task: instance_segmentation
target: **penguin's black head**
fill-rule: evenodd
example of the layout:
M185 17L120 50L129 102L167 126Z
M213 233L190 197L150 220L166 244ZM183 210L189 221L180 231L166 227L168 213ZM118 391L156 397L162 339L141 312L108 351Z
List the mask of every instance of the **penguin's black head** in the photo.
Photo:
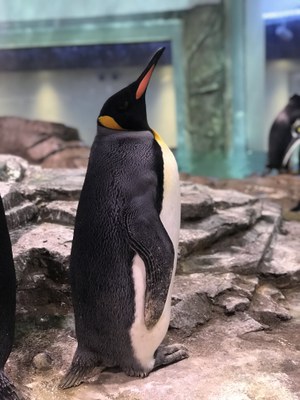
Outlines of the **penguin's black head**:
M299 108L300 106L300 96L298 94L294 94L294 95L290 97L289 102L291 104Z
M164 47L157 50L147 66L138 79L126 87L110 97L104 104L98 117L97 124L115 130L123 130L138 131L150 129L148 124L146 111L145 94L154 69L159 59L165 48Z

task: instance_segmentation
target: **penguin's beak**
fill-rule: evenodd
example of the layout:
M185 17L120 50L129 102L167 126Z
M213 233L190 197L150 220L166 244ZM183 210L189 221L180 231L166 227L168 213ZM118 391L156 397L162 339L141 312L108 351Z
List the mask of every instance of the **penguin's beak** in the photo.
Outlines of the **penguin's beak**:
M159 48L150 61L145 69L137 80L137 89L135 95L135 97L137 100L141 98L145 93L155 67L160 57L164 51L166 47L161 47L163 48Z
M292 139L288 146L283 159L282 164L283 167L286 167L292 155L296 148L300 146L300 136L297 136Z

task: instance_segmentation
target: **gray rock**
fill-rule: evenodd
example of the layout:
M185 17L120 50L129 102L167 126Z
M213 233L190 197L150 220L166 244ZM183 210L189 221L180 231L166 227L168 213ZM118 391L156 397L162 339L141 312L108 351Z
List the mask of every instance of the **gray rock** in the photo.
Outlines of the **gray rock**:
M4 208L6 212L6 216L9 230L12 230L24 225L38 217L38 207L30 201L27 201L19 189L19 187L14 184L9 183L5 182L0 182L0 193L3 200Z
M213 199L200 185L192 184L185 182L181 184L181 216L182 220L188 220L201 219L206 217L210 215L214 212Z
M282 224L282 210L281 206L275 203L272 203L268 201L263 201L262 203L263 205L262 218L266 221L271 223L277 231L278 231Z
M0 180L0 192L3 202L5 211L7 211L12 208L19 205L23 202L25 201L25 199L20 190L18 186L11 183L5 182L1 182Z
M32 203L27 201L24 201L23 203L10 209L9 210L6 214L7 221L8 227L10 230L23 226L38 217L38 207Z
M262 324L255 319L246 312L242 313L238 313L235 315L231 316L226 325L226 335L231 337L242 336L249 333L261 331L266 329L267 327L266 325Z
M235 278L235 275L230 273L222 274L196 273L192 274L186 275L179 275L175 276L173 292L173 298L182 298L186 295L199 294L204 294L210 298L214 298L220 294L228 290L231 290L233 286L233 282Z
M74 226L78 202L76 201L52 201L44 206L41 210L40 218L44 221L61 224Z
M207 186L193 183L188 181L181 182L181 193L182 215L182 220L192 220L205 218L214 213L215 210L222 210L230 208L248 206L252 206L256 203L259 203L258 199L252 196L241 193L234 190L221 190L213 189Z
M240 207L248 205L253 205L260 201L255 197L239 192L235 190L225 190L213 189L209 187L202 186L202 190L205 190L208 195L210 195L213 200L215 207L219 209L225 209L235 207Z
M188 258L186 256L193 251L196 247L192 248L189 241L181 244L181 249L185 251L179 259L178 271L182 273L205 272L233 272L243 274L253 275L257 274L261 263L277 230L276 226L264 220L261 220L249 229L239 232L232 236L223 239L212 245L206 250L199 251L194 254L190 254Z
M55 224L43 223L41 225L33 226L23 232L16 240L13 244L13 250L18 287L17 306L18 313L36 316L36 309L44 307L44 313L46 312L48 305L52 304L52 308L49 313L60 313L62 305L70 305L71 301L71 293L68 281L68 273L69 261L73 232L73 228Z
M194 327L195 320L207 322L210 319L212 307L214 305L220 306L228 315L238 311L245 311L249 306L258 283L258 278L254 277L242 276L231 273L220 274L214 273L193 273L195 274L175 276L173 295L174 306L172 312L176 318L175 323L187 327ZM191 307L190 304L197 296L201 296L205 300L199 309L199 313L195 312L195 300ZM190 314L184 312L190 307L191 311ZM202 319L198 316L202 314Z
M257 319L263 323L268 324L276 322L280 320L286 321L292 318L291 313L282 305L280 303L281 300L284 300L284 296L278 289L274 287L270 284L264 284L259 287L256 292L253 298L251 303L250 310L251 314Z
M234 207L229 209L221 210L205 219L199 222L184 222L180 233L179 250L179 259L183 258L196 251L202 250L209 246L213 243L222 238L247 229L255 223L261 215L261 204L258 203L253 206L239 207Z
M194 273L187 275L179 275L175 277L173 293L175 297L183 297L188 294L205 294L208 298L213 299L226 292L234 293L238 295L250 298L252 297L258 282L258 278L238 275L231 273Z
M35 201L36 203L53 201L56 200L78 200L82 187L86 170L82 168L80 169L43 169L39 167L30 167L27 171L26 175L20 186L20 190L23 195L30 200Z
M28 167L28 162L22 158L21 157L9 155L1 154L0 167L0 181L7 181L12 182L16 181L17 182L22 180ZM1 136L1 140L3 141L3 139Z
M43 352L36 355L35 355L32 361L34 368L40 371L46 371L50 369L51 369L53 360L49 354L45 352Z
M298 222L290 221L284 223L284 229L286 230L286 234L278 234L275 241L270 246L268 257L264 259L261 265L260 272L262 274L269 279L275 282L278 287L290 287L299 284L300 280L300 265L299 244L300 226Z
M224 308L226 314L232 314L238 311L243 311L247 310L250 304L250 302L249 298L242 296L233 295L229 294L225 294L221 296L220 296L215 303L215 304L220 306Z
M189 294L182 297L173 296L175 303L171 310L171 314L170 327L178 329L185 329L185 330L193 328L200 324L204 324L206 322L211 318L212 314L211 306L206 296L200 294L194 293L196 294Z

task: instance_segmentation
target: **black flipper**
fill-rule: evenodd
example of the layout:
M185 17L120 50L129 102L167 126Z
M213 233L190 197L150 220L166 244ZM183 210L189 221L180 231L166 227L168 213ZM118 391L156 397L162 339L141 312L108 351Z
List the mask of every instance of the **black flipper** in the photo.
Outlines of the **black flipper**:
M14 337L15 318L16 296L16 280L13 259L10 239L5 216L4 209L1 197L0 198L0 370L3 369L12 348Z
M20 400L16 392L16 390L14 386L8 379L5 375L3 371L0 371L0 399L3 400Z
M152 207L137 207L128 211L126 225L131 247L137 252L144 262L146 267L146 286L145 313L145 323L148 328L154 326L159 319L164 308L171 280L174 262L174 247L171 240L162 223L158 215Z
M3 203L0 195L0 400L18 400L19 398L16 393L15 389L3 372L4 366L10 354L13 345L14 337L15 319L16 297L16 281L14 265L10 238L7 226Z

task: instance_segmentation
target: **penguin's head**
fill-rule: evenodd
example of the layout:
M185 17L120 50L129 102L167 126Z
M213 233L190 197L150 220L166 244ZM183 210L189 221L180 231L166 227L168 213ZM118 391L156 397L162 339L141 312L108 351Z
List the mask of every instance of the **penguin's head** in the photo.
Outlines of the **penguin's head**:
M163 47L158 49L138 79L123 89L113 95L104 103L97 120L98 126L103 126L110 129L117 130L141 131L150 129L148 124L146 111L145 94L154 69L165 48Z

